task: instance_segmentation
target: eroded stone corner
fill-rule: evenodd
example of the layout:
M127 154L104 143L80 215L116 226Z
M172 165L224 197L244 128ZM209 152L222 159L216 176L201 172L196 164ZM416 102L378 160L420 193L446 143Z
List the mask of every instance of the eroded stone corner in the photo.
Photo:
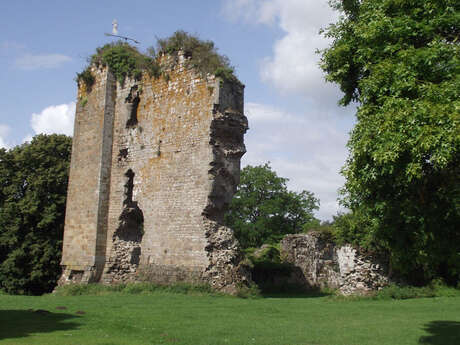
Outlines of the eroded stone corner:
M212 146L213 158L209 172L212 183L207 205L203 213L204 220L205 234L208 243L205 249L209 260L209 264L204 273L205 280L209 282L212 287L225 292L234 293L242 286L247 286L251 280L249 269L242 264L243 257L239 248L238 242L234 236L234 231L224 225L224 216L239 183L240 175L240 159L246 151L244 143L244 134L248 128L247 118L242 111L242 107L234 108L227 105L236 102L224 102L214 105L211 127L210 144ZM237 99L242 101L242 95L233 95ZM232 100L232 95L225 95L228 99Z

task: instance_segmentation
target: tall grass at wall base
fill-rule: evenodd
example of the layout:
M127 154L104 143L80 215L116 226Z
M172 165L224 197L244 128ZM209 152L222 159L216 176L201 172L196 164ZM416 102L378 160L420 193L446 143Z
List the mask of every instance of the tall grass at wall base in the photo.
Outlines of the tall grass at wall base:
M346 301L357 300L400 300L424 298L447 297L460 297L460 289L458 288L448 286L444 284L433 283L422 287L418 287L407 285L402 285L392 284L378 291L372 292L365 295L361 295L357 294L344 296L337 292L329 297L335 300L342 300Z
M170 285L164 285L149 283L123 283L119 284L110 285L94 284L71 284L59 287L54 291L54 295L63 296L102 295L113 294L111 293L128 294L144 294L159 293L163 292L168 293L172 293L196 295L223 295L223 294L215 290L210 286L205 284L198 284L178 283Z
M456 288L443 285L435 285L431 284L423 287L405 286L391 285L377 292L373 297L375 299L395 299L400 300L404 299L421 298L444 297L460 297L460 290Z

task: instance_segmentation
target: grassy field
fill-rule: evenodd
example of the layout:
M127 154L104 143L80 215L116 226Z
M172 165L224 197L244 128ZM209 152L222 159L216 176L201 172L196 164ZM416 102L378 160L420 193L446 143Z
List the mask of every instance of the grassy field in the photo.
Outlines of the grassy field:
M148 294L123 294L114 292L98 296L65 296L47 295L39 297L0 295L0 344L42 345L107 345L124 344L143 345L151 344L216 345L261 344L278 345L386 345L421 344L460 345L460 297L443 297L402 300L373 300L367 299L355 300L337 299L329 296L317 297L269 297L253 299L244 299L227 296L191 295L162 292L155 292Z

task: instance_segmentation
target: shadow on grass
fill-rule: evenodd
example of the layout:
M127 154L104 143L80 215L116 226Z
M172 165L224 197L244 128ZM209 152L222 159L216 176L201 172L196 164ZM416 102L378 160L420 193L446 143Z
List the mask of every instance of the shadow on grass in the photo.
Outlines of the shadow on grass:
M454 321L433 321L424 326L426 332L431 334L428 336L424 336L419 339L419 344L444 345L456 345L460 344L460 322Z
M264 298L315 298L329 296L332 294L318 292L318 293L303 292L293 293L274 292L272 293L262 292L261 295Z
M324 297L334 295L334 292L322 291L318 289L307 289L293 287L289 289L267 289L261 288L261 296L264 298L313 298Z
M78 318L77 316L69 314L48 312L44 310L0 310L0 340L10 338L16 338L27 337L34 333L47 333L55 331L72 330L77 328L79 324L71 322L63 322L69 319Z

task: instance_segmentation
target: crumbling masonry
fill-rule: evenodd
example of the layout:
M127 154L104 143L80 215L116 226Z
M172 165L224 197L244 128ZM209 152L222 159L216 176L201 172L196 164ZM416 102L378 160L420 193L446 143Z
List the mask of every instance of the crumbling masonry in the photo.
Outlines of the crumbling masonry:
M232 292L247 280L247 273L240 264L241 257L232 230L223 225L223 215L239 183L240 159L245 152L243 136L248 127L243 111L243 96L244 86L237 81L226 81L209 74L205 77L185 65L183 55L174 64L171 57L162 56L162 64L167 66L167 77L153 78L144 73L141 80L128 79L121 85L108 68L92 66L91 71L95 78L94 84L89 91L82 82L79 86L67 203L62 263L63 273L59 283L64 284L71 282L87 283L92 282L114 283L132 281L148 281L160 283L187 282L208 283L217 289Z

